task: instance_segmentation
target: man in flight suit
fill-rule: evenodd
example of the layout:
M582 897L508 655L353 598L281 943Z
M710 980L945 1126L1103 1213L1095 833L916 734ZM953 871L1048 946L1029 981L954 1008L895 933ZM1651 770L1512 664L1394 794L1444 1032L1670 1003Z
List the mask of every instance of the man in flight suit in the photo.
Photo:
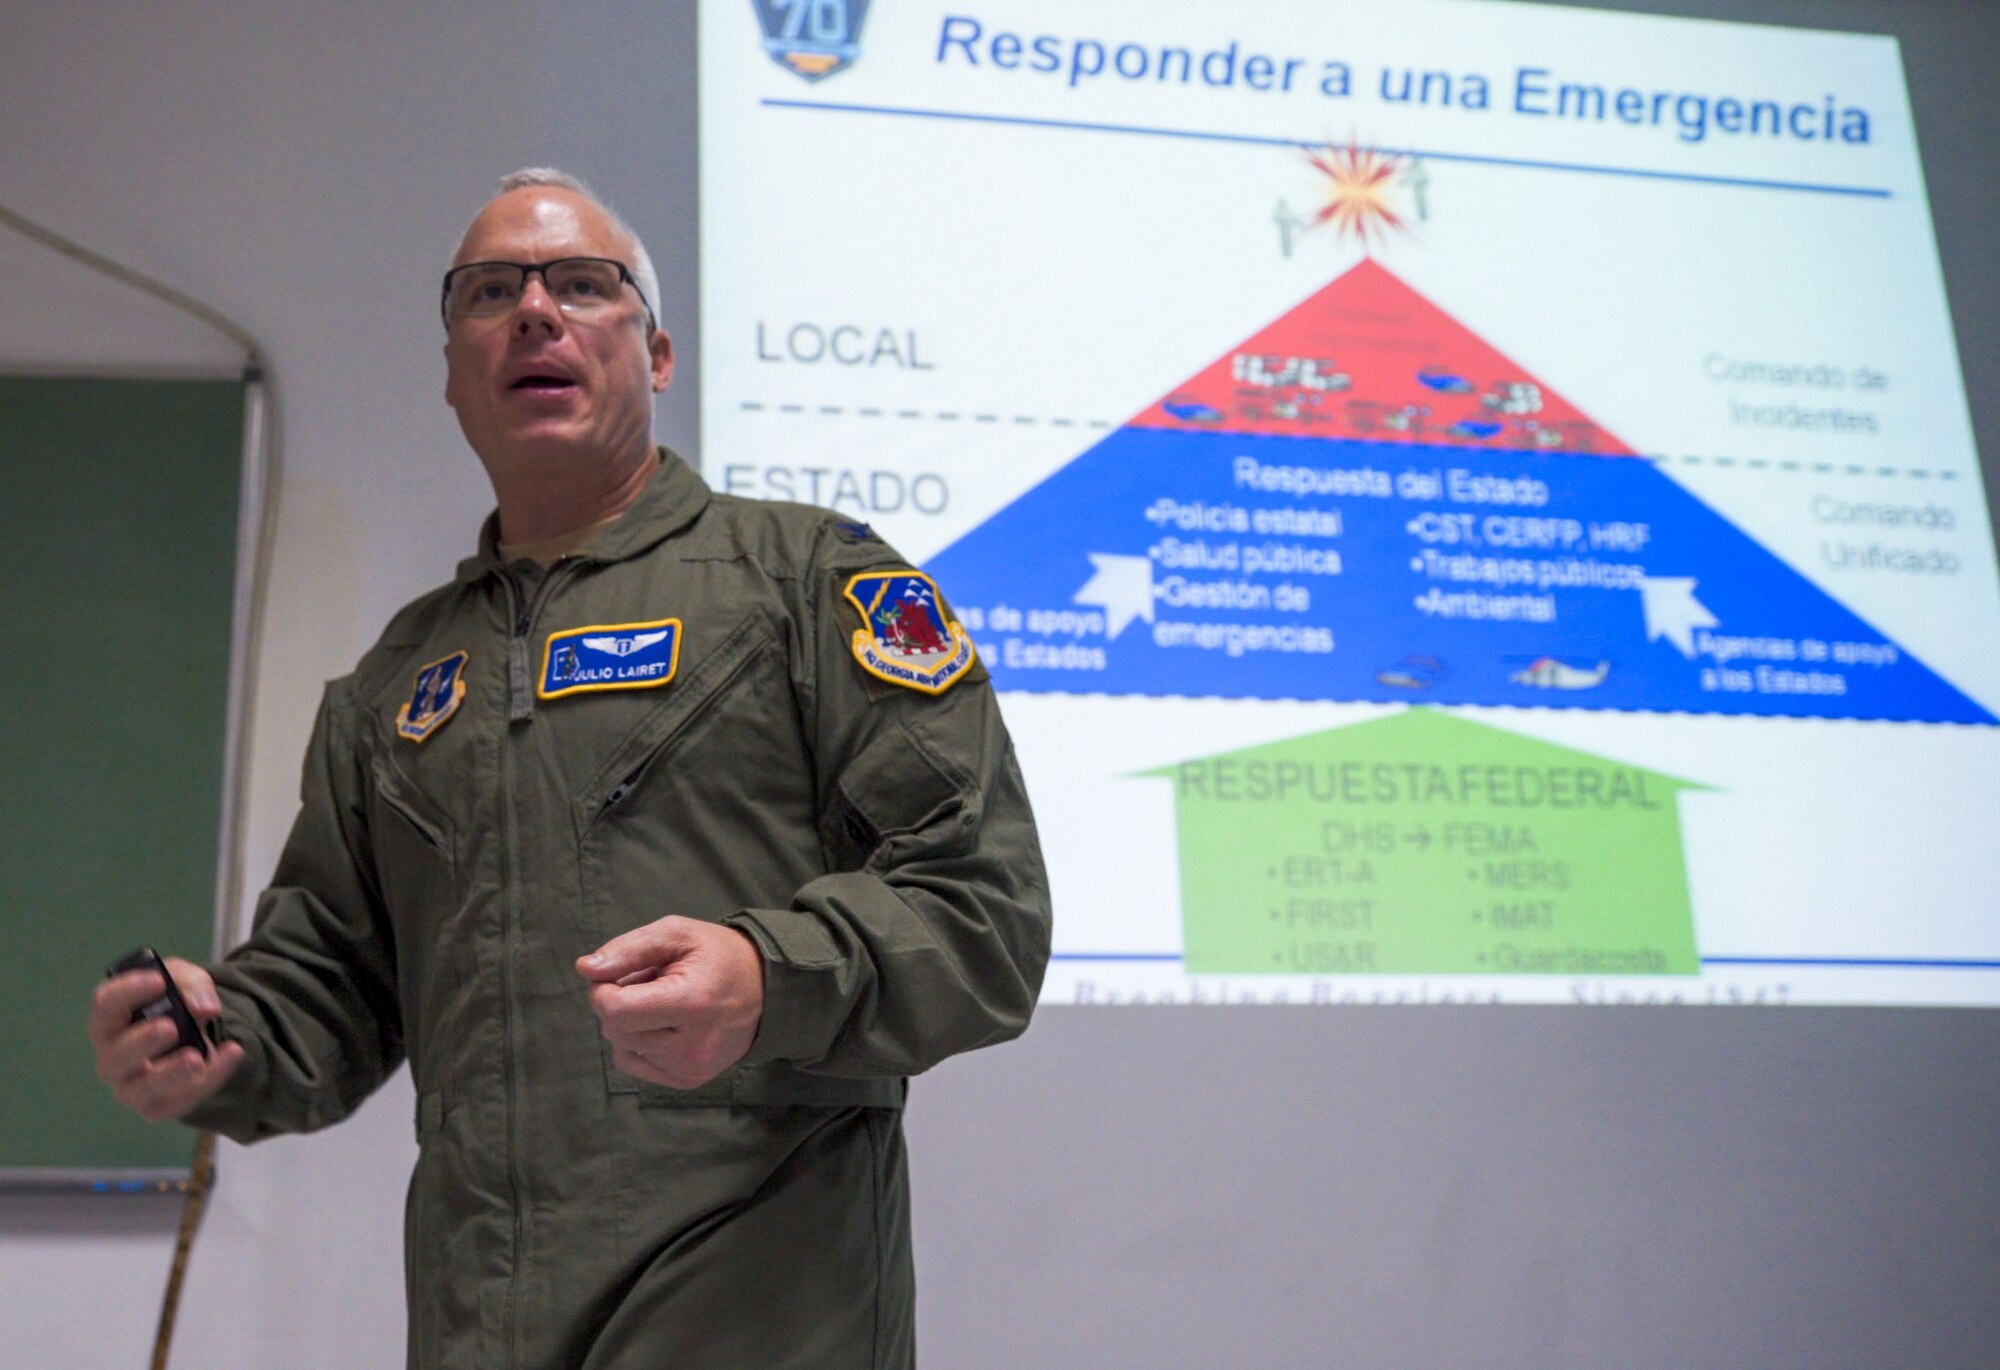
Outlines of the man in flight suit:
M210 971L177 959L167 963L198 1019L217 1023L224 1044L205 1063L162 1022L131 1025L131 1010L162 991L151 971L105 981L90 1011L99 1072L131 1108L249 1140L339 1121L406 1058L417 1090L420 1152L406 1211L409 1364L426 1368L881 1367L912 1364L913 1296L901 1106L908 1074L1024 1030L1048 956L1048 890L1022 781L984 672L936 586L861 526L822 510L717 496L676 456L650 443L652 396L671 380L672 345L653 319L650 262L631 233L571 177L531 170L513 175L470 225L445 283L447 398L494 485L498 509L453 581L400 611L352 674L328 686L304 768L302 807L248 941Z

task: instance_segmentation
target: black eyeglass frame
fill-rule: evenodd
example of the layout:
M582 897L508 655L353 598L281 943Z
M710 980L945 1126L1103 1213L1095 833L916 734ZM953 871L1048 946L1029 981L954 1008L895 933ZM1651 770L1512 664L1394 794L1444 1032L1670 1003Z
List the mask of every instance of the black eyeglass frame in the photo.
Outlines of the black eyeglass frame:
M496 260L464 263L445 272L441 289L440 306L441 319L448 330L450 325L449 301L452 280L458 273L482 267L509 267L521 271L521 288L524 292L530 275L541 275L545 289L553 295L547 275L548 269L571 262L590 262L607 264L616 268L622 284L631 286L646 312L650 332L658 329L657 316L630 268L617 259L574 255L539 263L522 263Z

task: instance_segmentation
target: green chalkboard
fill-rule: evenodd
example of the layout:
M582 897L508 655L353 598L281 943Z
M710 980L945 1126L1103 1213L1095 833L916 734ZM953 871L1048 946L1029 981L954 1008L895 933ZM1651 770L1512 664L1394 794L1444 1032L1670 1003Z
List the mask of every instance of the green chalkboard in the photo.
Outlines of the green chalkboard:
M187 1169L193 1134L175 1125L150 1125L118 1107L95 1076L83 1025L87 997L110 960L141 942L201 958L213 951L245 392L241 382L0 377L0 636L5 662L0 728L0 1013L0 1184Z

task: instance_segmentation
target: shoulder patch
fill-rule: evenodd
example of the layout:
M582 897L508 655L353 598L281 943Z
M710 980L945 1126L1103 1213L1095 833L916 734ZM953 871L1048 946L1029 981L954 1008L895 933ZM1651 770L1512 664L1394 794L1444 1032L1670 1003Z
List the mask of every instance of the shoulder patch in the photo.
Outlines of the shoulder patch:
M537 692L539 699L552 699L587 691L652 688L667 684L677 673L682 624L677 618L638 623L588 626L554 632L547 638Z
M880 542L880 538L868 523L855 521L846 521L835 524L836 533L843 540L852 544L867 542Z
M421 667L416 677L411 697L399 710L395 720L399 736L421 743L448 720L458 709L466 693L463 671L469 659L469 652L462 650Z
M910 570L864 572L848 579L844 595L860 612L863 624L852 636L853 655L865 671L888 682L932 694L942 693L964 675L975 661L972 643L958 622L946 620L939 589L929 576Z

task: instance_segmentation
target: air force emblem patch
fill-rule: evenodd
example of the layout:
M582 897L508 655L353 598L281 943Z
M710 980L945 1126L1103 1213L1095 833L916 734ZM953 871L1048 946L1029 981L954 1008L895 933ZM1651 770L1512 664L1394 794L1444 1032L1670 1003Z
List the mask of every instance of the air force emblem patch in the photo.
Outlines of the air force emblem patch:
M396 725L398 735L422 743L457 711L466 693L463 671L470 654L461 650L421 668L417 674L411 698L398 710Z
M772 58L807 81L815 82L850 66L858 56L861 30L871 0L752 0L763 31L763 45Z
M580 692L658 687L673 679L677 669L682 625L679 619L666 619L644 623L592 626L555 632L547 639L537 693L541 699L553 699Z
M862 573L849 580L844 593L860 612L864 626L853 634L852 645L856 659L867 672L891 683L933 694L942 693L970 668L974 660L973 645L958 622L946 620L938 587L928 576L912 570Z

